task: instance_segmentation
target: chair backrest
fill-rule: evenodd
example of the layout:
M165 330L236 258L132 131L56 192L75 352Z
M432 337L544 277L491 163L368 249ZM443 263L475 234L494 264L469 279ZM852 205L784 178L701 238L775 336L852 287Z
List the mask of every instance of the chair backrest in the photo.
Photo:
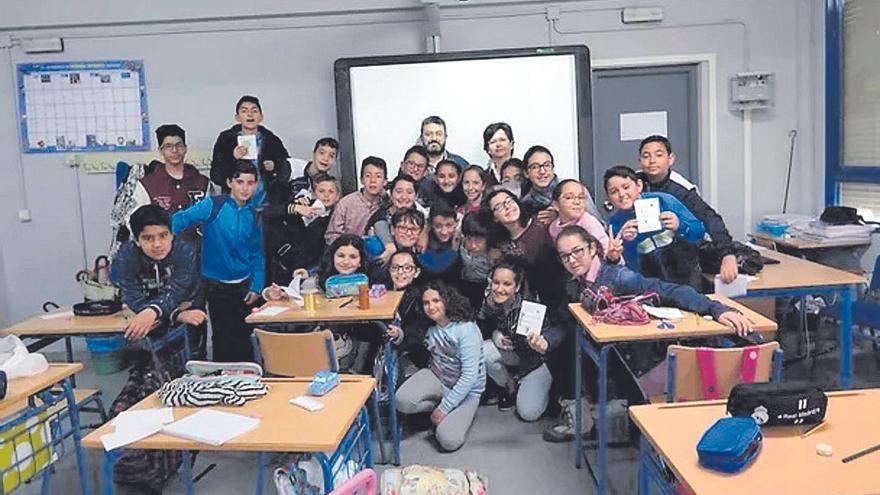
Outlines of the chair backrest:
M704 399L703 384L697 356L697 348L677 345L669 345L667 353L668 365L667 402ZM718 397L726 399L734 385L740 382L744 348L721 348L713 349ZM773 381L778 381L781 377L782 352L777 341L757 345L758 353L754 382L770 382L772 372Z
M372 469L368 468L361 471L342 485L331 492L330 495L377 495L377 475Z
M313 376L317 372L323 370L338 371L338 366L335 351L333 335L329 330L305 333L281 333L271 332L260 329L254 329L254 335L257 342L256 348L261 354L264 371L270 374L288 377Z

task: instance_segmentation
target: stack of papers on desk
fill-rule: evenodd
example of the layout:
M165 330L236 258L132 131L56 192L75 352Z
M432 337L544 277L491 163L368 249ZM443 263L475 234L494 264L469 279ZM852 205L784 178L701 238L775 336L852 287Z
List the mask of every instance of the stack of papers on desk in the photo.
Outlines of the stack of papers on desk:
M818 241L829 240L855 240L857 241L870 239L871 234L877 227L873 225L832 225L818 220L814 220L805 225L799 227L794 231L789 231L798 237L805 239Z
M197 412L166 426L162 429L164 433L181 438L217 446L221 445L228 441L256 428L261 423L258 418L219 411L212 409L203 409Z
M150 436L162 430L164 425L174 421L172 408L164 408L146 409L122 412L111 422L116 428L115 432L101 436L102 443L106 451L122 447Z

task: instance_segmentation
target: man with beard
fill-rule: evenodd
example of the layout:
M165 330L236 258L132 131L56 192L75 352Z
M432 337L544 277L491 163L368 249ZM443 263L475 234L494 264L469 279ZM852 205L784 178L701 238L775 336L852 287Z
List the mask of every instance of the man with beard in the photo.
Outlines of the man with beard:
M469 162L462 157L446 150L446 145L447 137L446 125L443 119L438 116L429 116L422 121L421 128L421 143L426 149L428 156L428 166L429 172L433 173L435 167L441 160L450 160L460 164L462 171L469 166Z

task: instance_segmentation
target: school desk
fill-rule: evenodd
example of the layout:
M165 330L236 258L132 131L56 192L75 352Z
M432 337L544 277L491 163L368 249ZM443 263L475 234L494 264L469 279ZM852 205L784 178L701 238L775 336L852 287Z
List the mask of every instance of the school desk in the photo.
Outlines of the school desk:
M573 303L568 306L583 331L577 331L577 343L579 351L575 353L575 424L580 425L583 412L581 407L582 387L582 353L591 358L598 365L598 464L596 472L596 480L599 494L604 495L607 481L607 396L608 374L608 354L615 345L643 341L673 340L689 338L728 335L735 333L732 328L715 321L709 321L687 312L682 320L672 321L674 328L662 329L658 327L659 321L653 319L646 325L629 326L604 324L594 322L592 317L579 303ZM728 298L720 295L709 295L710 298L742 312L752 323L753 329L758 332L776 331L777 326L775 322ZM575 435L575 464L579 469L584 456L583 441L580 435Z
M880 422L876 422L876 411L880 410L880 388L828 393L829 399L825 421L827 425L806 437L800 438L807 426L762 427L763 443L761 451L751 465L736 474L724 474L700 467L695 447L703 434L716 420L725 416L725 401L710 401L658 404L630 407L629 414L642 432L639 469L639 491L644 495L657 492L649 491L652 484L666 494L678 493L665 481L658 457L672 470L678 480L685 481L696 495L754 494L843 495L860 495L880 493L880 478L876 475L880 462L880 451L846 463L841 462L842 458L880 442ZM829 458L815 453L819 443L832 445L833 453Z
M750 235L758 241L770 242L775 243L777 247L797 251L807 251L832 248L855 248L868 246L872 243L870 238L857 240L851 239L835 239L815 240L796 237L778 237L765 233L755 232Z
M316 311L308 311L290 301L279 301L269 302L260 309L271 307L284 307L289 308L281 313L269 316L256 312L246 317L246 322L257 326L261 324L306 325L326 325L340 323L374 323L383 335L387 332L387 326L394 318L399 304L403 295L403 291L389 291L380 298L370 298L370 309L362 310L358 308L358 297L350 297L327 299L322 293L316 296ZM395 393L397 376L396 360L392 345L389 340L385 339L384 349L385 375L389 397L389 417L394 455L393 461L394 465L400 465L400 432L398 428ZM376 418L382 462L386 461L384 436L378 416L378 406L376 406L377 412Z
M866 283L864 277L831 267L770 250L760 250L761 255L781 261L777 264L767 264L747 286L747 294L741 298L762 297L802 297L808 295L839 295L841 299L839 336L840 344L840 364L839 383L841 388L847 389L851 386L852 370L852 308L856 286Z
M270 390L266 396L249 401L242 406L209 406L216 410L260 418L260 423L256 428L218 446L197 442L159 433L120 448L105 453L103 472L104 494L113 494L112 466L125 449L170 450L183 451L182 478L187 495L194 493L189 451L259 452L256 491L258 495L263 493L264 478L270 453L312 453L321 465L326 492L332 491L334 474L354 461L359 469L373 466L369 422L365 404L375 388L375 379L367 376L345 375L335 389L316 399L324 404L324 408L313 413L289 403L289 399L306 394L311 377L295 378L268 378L264 380ZM110 422L83 438L85 448L104 449L100 437L116 430ZM155 392L134 406L130 410L165 407ZM179 420L204 408L188 407L174 407L173 412L174 419Z
M50 364L48 370L37 375L8 380L7 394L0 402L0 411L14 411L0 421L0 438L7 447L1 450L10 456L10 464L0 467L0 478L6 482L9 477L21 475L26 478L42 475L42 493L48 493L48 485L54 470L52 466L64 452L63 444L66 438L72 437L76 456L80 488L83 494L91 494L82 444L78 407L71 379L75 373L84 369L80 363ZM18 456L17 461L12 459L13 455Z

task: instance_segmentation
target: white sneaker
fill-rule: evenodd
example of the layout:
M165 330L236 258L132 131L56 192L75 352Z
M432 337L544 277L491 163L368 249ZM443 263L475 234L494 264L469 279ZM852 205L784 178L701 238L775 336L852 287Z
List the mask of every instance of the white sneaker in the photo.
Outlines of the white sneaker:
M562 411L559 422L547 426L544 430L542 436L545 441L557 443L570 441L574 439L575 431L575 401L570 399L561 399ZM580 432L581 436L585 436L589 434L593 427L594 422L591 413L590 406L586 398L582 398L581 405L581 423Z

